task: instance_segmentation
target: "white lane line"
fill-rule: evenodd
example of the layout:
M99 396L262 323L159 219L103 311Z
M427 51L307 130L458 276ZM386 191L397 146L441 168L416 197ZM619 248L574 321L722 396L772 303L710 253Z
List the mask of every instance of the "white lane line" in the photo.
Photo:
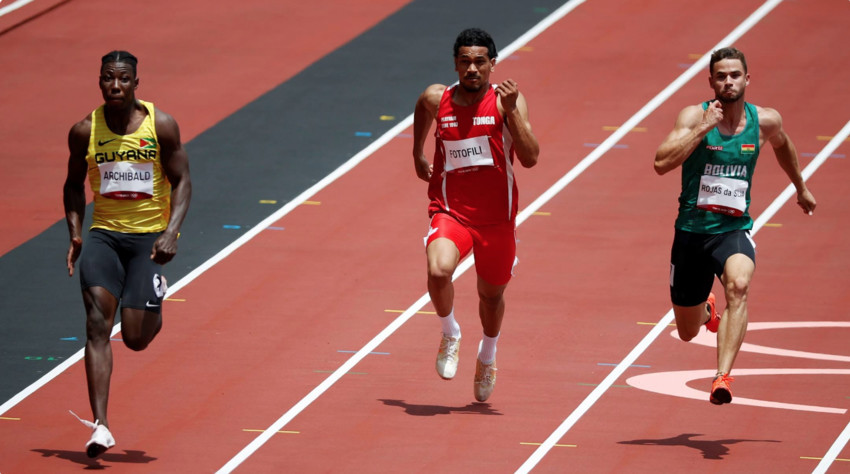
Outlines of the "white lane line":
M850 439L850 422L848 424L813 471L813 474L826 474L829 468L846 445Z
M259 435L221 468L217 473L227 473L231 472L255 452L290 421L326 391L344 375L412 317L425 305L430 301L430 296L426 293L349 359L270 426ZM502 49L502 55L506 57L537 36L577 7L587 0L572 0L565 4L506 47ZM474 264L473 256L460 263L453 276L454 281ZM405 127L412 125L413 115L404 120ZM395 135L402 130L397 130L391 135Z
M708 65L711 53L715 50L732 44L754 26L777 6L782 0L768 0L672 83L655 97L610 136L575 168L527 208L521 217L526 218L540 207L570 182L585 168L597 160L599 155L607 150L674 93ZM528 473L614 383L637 359L673 320L673 312L671 308L656 325L588 396L534 452L518 469L516 473ZM792 188L791 194L782 193L754 224L752 235L770 218L793 193L793 186L788 186ZM833 150L828 153L821 152L806 169L809 177ZM604 148L600 153L595 153ZM827 145L826 150L831 146Z
M624 372L649 346L666 328L673 320L674 316L671 308L664 316L643 339L588 396L540 446L516 472L521 473L528 473L542 458L614 383ZM850 134L850 120L841 130L802 171L804 180L808 180ZM755 221L751 234L755 235L796 192L794 186L789 184L775 199L771 204ZM848 424L818 466L815 472L824 473L850 439L850 424Z
M290 201L188 274L169 287L166 298L170 297L267 228L355 167L403 131L413 125L413 113L408 116L331 173ZM84 349L80 349L50 371L4 403L0 407L1 416L37 390L51 381L84 357ZM508 46L502 49L502 55L507 57L586 0L573 0L562 6ZM454 279L470 267L471 261L460 265ZM117 322L111 333L111 338L120 332L121 324ZM19 7L34 0L19 0L15 3L4 8L9 8L24 1Z
M667 327L675 319L671 308L653 328L638 344L561 424L537 449L516 472L521 473L528 473L542 458L614 383ZM850 134L850 120L842 129L812 161L802 172L804 180L808 180L812 175ZM755 220L751 234L755 235L758 231L790 198L796 194L795 188L789 184L777 197L765 211ZM850 439L850 423L835 442L817 468L825 464L823 472L833 461Z
M697 74L706 69L709 63L711 53L715 50L733 43L752 27L782 0L769 0L749 17L675 80L652 99L589 154L575 167L527 207L517 218L517 222L521 223L557 194L588 167L596 161L616 144L621 139Z
M4 7L0 8L0 17L6 14L16 10L28 4L33 2L35 0L18 0Z
M350 170L388 142L402 131L412 125L412 115L398 124L331 173L255 226L219 252L169 287L165 298L170 297L242 246L268 227ZM5 413L27 397L59 375L84 357L84 349L80 349L52 370L8 400L0 406L0 415ZM111 335L113 337L121 330L121 324L117 323L113 328Z
M165 298L170 297L252 239L261 232L355 167L403 131L413 124L413 115L411 114L334 171L290 201L191 272L170 286ZM84 357L84 349L80 349L39 379L5 402L0 407L0 415L4 414L34 392L51 381ZM557 10L511 44L502 49L502 55L508 56L586 0L573 0ZM455 279L473 264L471 257L461 265L454 277ZM35 0L19 0L0 11L14 7L19 8ZM121 324L117 323L110 334L113 338L121 329ZM405 312L397 319L406 321L410 316ZM421 308L425 302L416 308Z
M293 199L185 276L169 287L166 298L170 297L246 243L262 231L348 172L413 124L413 114L411 114L331 173ZM84 349L80 349L39 379L5 402L0 407L0 415L2 415L43 386L48 383L84 357ZM561 7L515 41L501 50L503 56L507 57L586 0L573 0ZM471 266L472 262L467 262L458 268L455 278ZM120 332L121 326L118 322L111 331L111 338ZM21 0L5 8L11 7L21 2L29 3L34 0Z
M813 474L825 474L829 468L850 440L850 422L839 435L833 444L813 471ZM829 157L832 153L845 139L850 133L850 120L842 130L830 141L825 149L826 153L823 150L811 163L818 162L818 166ZM807 173L811 164L803 171L804 179L808 179L812 172ZM792 191L789 195L793 194L793 186L788 187L792 187ZM785 192L788 192L787 187Z

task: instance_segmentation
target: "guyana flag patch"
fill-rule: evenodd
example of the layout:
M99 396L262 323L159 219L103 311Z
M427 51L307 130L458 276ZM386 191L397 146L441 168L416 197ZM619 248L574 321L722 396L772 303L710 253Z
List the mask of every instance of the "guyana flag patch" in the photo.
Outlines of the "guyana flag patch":
M139 147L143 149L156 149L157 147L157 142L155 138L140 138L140 140ZM743 151L743 145L742 147L742 153Z
M741 147L741 154L754 154L755 152L755 145L753 144L742 144Z

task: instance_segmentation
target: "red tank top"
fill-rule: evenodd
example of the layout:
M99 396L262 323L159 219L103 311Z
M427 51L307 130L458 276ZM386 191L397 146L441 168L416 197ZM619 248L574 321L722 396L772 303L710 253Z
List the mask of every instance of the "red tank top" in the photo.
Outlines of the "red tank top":
M497 105L497 97L492 86L479 102L470 106L461 106L454 103L452 97L456 85L446 89L441 99L437 114L436 144L433 173L429 185L429 215L439 212L449 213L463 223L470 225L485 225L513 221L517 212L518 189L514 178L512 138Z

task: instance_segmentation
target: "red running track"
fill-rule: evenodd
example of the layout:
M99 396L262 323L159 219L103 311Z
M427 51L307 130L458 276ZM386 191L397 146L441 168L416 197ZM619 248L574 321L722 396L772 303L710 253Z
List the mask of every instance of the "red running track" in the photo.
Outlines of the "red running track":
M0 212L3 217L0 256L31 238L64 217L60 192L66 173L68 133L72 124L80 120L102 100L96 84L100 56L113 49L127 49L139 57L140 97L165 105L163 109L177 119L184 143L286 80L371 27L406 4L410 0L374 0L361 5L339 0L324 1L320 9L310 2L288 2L285 8L273 7L268 0L243 0L210 8L208 2L196 0L184 1L150 0L141 5L134 2L37 0L0 18L2 52L0 62L0 102L4 113L0 115L0 174L4 179ZM137 28L140 22L145 28L130 36L115 22L115 18L135 19L126 28ZM32 17L38 23L14 27ZM155 19L144 16L156 11ZM90 91L85 95L68 91ZM181 35L174 35L177 24Z
M240 472L511 472L519 468L594 389L647 333L668 312L667 271L679 178L655 176L650 166L655 149L672 126L677 110L710 95L700 73L601 158L519 227L520 265L508 291L508 311L499 348L499 384L488 403L473 403L471 382L478 331L473 275L458 278L456 307L465 336L457 379L447 383L432 373L439 328L432 314L415 315L239 465ZM171 297L165 330L146 352L134 355L117 344L110 415L118 445L97 462L86 461L81 449L87 434L65 411L88 413L82 364L77 364L4 415L19 421L0 420L3 442L2 472L75 471L82 466L119 467L122 471L209 472L221 468L260 433L292 408L340 366L356 352L425 292L422 237L427 227L425 187L412 173L409 128L344 176L273 225L286 230L266 230ZM847 375L738 376L734 388L736 397L839 408L842 413L819 413L735 404L715 408L707 402L637 389L626 381L635 375L714 368L714 349L670 338L667 328L537 465L534 472L811 472L850 420ZM686 68L682 67L710 49L761 4L755 1L721 0L710 5L654 0L637 7L606 0L591 0L577 8L499 66L497 78L514 77L530 102L531 120L543 150L539 167L519 172L522 206L546 190L608 136ZM816 153L847 123L850 98L845 86L849 53L830 45L847 44L846 7L835 2L784 2L735 44L747 53L752 77L748 100L779 109L800 153ZM820 207L810 218L789 202L755 236L760 258L750 300L752 322L847 321L848 204L842 197L848 175L845 142L809 180ZM751 331L747 343L847 357L848 328ZM793 368L850 369L846 360L813 360L742 351L735 369ZM788 182L767 150L755 176L752 213L760 215ZM709 379L696 379L688 386L705 392ZM846 461L835 461L830 472L847 471ZM846 446L836 457L850 460Z

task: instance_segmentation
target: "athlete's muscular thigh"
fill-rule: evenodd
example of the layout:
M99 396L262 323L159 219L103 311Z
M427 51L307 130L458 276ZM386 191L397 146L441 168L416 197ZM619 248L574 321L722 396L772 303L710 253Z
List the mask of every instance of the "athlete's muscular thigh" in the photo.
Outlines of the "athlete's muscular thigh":
M443 277L451 277L460 260L470 252L472 247L472 237L468 229L452 217L444 213L437 213L432 217L426 242L426 251L429 275Z

